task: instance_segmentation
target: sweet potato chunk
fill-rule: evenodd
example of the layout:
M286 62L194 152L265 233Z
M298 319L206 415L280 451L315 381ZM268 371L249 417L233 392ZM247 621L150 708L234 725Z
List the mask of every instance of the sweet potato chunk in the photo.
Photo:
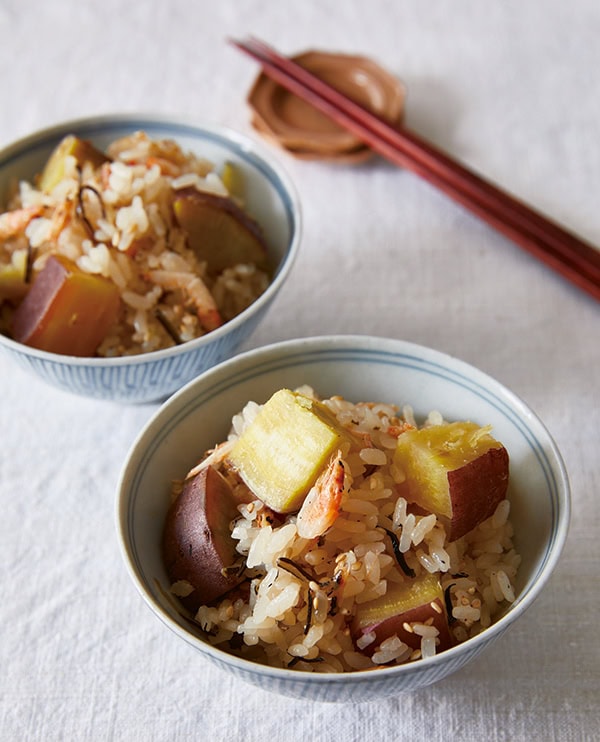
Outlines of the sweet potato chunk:
M412 649L419 649L421 645L421 636L412 630L412 623L424 624L429 620L431 625L438 630L437 652L450 647L452 643L445 608L443 591L437 576L428 574L405 583L399 584L390 583L386 594L378 599L359 605L353 626L353 634L355 638L374 632L375 638L363 651L369 655L373 653L383 640L395 635Z
M38 186L40 190L49 193L63 179L65 172L65 162L67 156L73 156L81 167L86 162L91 162L94 167L98 167L109 158L101 151L96 148L89 142L80 139L72 135L67 135L59 144L50 156L40 176Z
M236 560L235 544L230 531L230 522L238 515L236 499L227 480L214 467L208 466L188 481L168 512L163 538L164 560L171 583L184 582L183 589L179 596L183 604L194 613L202 605L211 603L232 589L239 581L237 574L228 570Z
M230 461L253 493L275 512L284 513L297 511L308 492L334 452L346 436L334 417L324 405L303 395L283 388L274 394L263 406L257 416L236 442L230 456Z
M117 287L105 278L80 271L73 263L61 257L51 256L35 279L28 293L13 316L12 333L14 339L32 347L64 355L81 356L92 356L117 318L121 299Z
M260 226L230 198L199 191L194 188L187 188L179 191L173 205L175 216L179 224L187 233L189 246L201 260L206 262L209 274L218 274L227 268L239 264L253 264L262 269L266 269L267 259L266 246Z
M399 436L394 461L406 474L406 498L428 511L435 513L447 522L449 540L456 540L471 530L484 520L492 515L499 502L505 497L508 485L509 459L506 449L490 435L488 430L470 422L454 422L406 432Z

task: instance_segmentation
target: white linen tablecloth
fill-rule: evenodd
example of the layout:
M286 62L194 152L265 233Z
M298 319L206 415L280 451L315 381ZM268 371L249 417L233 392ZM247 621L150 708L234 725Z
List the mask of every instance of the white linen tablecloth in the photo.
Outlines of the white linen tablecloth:
M121 561L114 522L115 487L126 452L157 406L122 406L83 399L53 390L0 355L1 492L0 545L0 740L343 740L594 740L600 736L599 525L600 305L414 176L376 159L361 167L300 162L267 144L296 182L305 214L301 253L286 288L245 348L299 336L329 333L368 333L406 339L441 349L478 366L514 390L541 416L562 449L572 484L573 519L563 558L542 596L518 624L470 666L432 687L378 702L345 706L286 699L248 686L211 666L161 625L137 596ZM600 246L600 6L596 0L506 0L496 3L462 0L417 3L410 0L305 0L301 3L219 0L153 2L0 0L0 144L65 119L115 111L158 111L231 126L254 137L245 97L259 68L225 41L251 32L290 54L313 48L369 55L408 84L407 124L473 168Z

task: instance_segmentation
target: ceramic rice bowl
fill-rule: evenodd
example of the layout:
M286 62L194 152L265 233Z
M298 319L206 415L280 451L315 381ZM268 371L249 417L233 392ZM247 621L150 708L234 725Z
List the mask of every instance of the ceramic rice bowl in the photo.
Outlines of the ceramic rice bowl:
M358 336L339 336L292 340L244 353L207 371L168 400L145 427L126 458L118 489L117 524L122 553L131 579L148 607L173 633L201 654L197 672L203 672L205 660L249 683L284 695L321 701L356 702L379 699L435 683L469 663L513 625L539 595L555 567L566 538L570 512L568 479L559 451L542 422L518 397L481 371L441 352L398 340ZM232 416L250 400L262 403L281 387L295 388L307 383L321 396L341 395L352 401L381 401L412 405L416 416L425 416L432 409L440 410L446 419L467 420L493 425L493 435L507 447L512 465L509 492L516 547L523 558L515 585L516 601L488 628L475 637L427 659L369 671L324 674L269 667L240 658L209 644L191 623L182 616L169 592L170 584L162 561L161 538L172 481L181 478L207 449L226 438Z
M246 309L224 325L200 337L170 348L130 356L103 358L85 358L61 355L31 348L0 334L0 349L22 367L60 389L89 397L125 403L143 403L163 400L203 371L234 354L256 327L287 279L299 247L301 228L300 207L295 187L274 159L251 139L223 127L199 124L181 119L150 115L123 114L97 117L65 122L26 137L0 151L0 204L4 204L10 184L18 180L31 180L41 169L56 145L68 134L74 134L102 149L116 139L143 130L153 139L173 139L184 149L211 160L217 166L229 161L241 171L245 184L246 197L244 208L261 226L265 234L273 278L265 292Z

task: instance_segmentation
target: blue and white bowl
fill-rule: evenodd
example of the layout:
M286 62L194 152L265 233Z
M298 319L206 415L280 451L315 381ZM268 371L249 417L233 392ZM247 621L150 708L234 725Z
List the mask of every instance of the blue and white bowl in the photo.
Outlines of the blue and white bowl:
M101 149L117 138L143 129L151 138L173 138L184 148L207 158L217 165L226 161L231 162L241 170L247 186L246 210L261 224L267 241L272 263L276 268L273 280L262 296L243 312L220 328L202 337L170 349L122 358L79 358L55 354L30 348L0 334L0 349L11 356L19 365L61 389L90 397L128 403L154 402L164 399L203 371L234 354L254 330L288 277L299 248L301 233L301 211L296 189L287 175L270 155L252 140L227 128L156 115L137 115L121 114L67 121L24 138L0 151L0 205L4 204L9 185L19 179L32 179L42 168L52 150L65 135L74 134L93 143Z
M337 336L287 341L238 355L203 374L167 401L142 431L128 455L120 478L116 516L122 554L132 580L145 602L164 624L211 662L246 681L285 695L322 701L366 701L409 691L436 682L465 665L505 632L537 598L556 565L565 542L570 516L569 482L559 451L545 426L523 402L501 384L470 365L435 350L400 341L373 337ZM516 588L516 600L499 620L481 634L434 657L401 666L342 674L321 674L265 667L233 656L208 644L168 600L169 583L161 555L161 535L168 506L171 483L196 464L199 454L226 438L232 416L249 400L264 402L280 387L293 388L307 383L323 396L339 394L353 401L381 401L412 405L418 417L436 408L448 419L466 419L493 426L494 435L508 448L511 464L510 499L516 546L522 557Z

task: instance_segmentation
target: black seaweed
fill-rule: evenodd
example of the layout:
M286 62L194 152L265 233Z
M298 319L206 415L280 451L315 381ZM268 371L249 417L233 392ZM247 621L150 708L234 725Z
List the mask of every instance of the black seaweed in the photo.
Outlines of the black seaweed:
M332 617L336 615L337 611L337 596L334 595L331 599L330 604L329 615L333 616Z
M323 662L325 658L319 657L309 659L300 657L293 657L293 659L288 663L287 667L289 668L295 666L299 662L314 663Z
M87 217L85 211L85 203L83 197L84 192L87 191L94 194L98 200L100 204L101 211L103 218L106 218L106 214L104 204L101 195L93 186L87 184L83 184L79 186L77 201L77 212L83 222L87 232L92 239L95 231L93 226Z
M457 583L451 583L445 588L444 593L444 598L447 615L448 625L456 621L452 614L453 607L450 595L450 590Z
M156 318L177 346L183 343L183 342L179 335L173 326L169 321L160 308L157 307L155 310L155 316Z
M313 593L310 587L308 587L307 604L307 615L306 622L303 633L307 635L312 623L313 604Z
M308 573L303 567L287 557L280 557L277 561L277 566L292 574L298 578L298 574L308 581L316 581L313 576Z
M416 577L413 569L409 567L402 552L400 552L398 535L392 531L382 526L376 526L385 531L389 538L390 538L394 555L398 563L404 574L412 578Z

